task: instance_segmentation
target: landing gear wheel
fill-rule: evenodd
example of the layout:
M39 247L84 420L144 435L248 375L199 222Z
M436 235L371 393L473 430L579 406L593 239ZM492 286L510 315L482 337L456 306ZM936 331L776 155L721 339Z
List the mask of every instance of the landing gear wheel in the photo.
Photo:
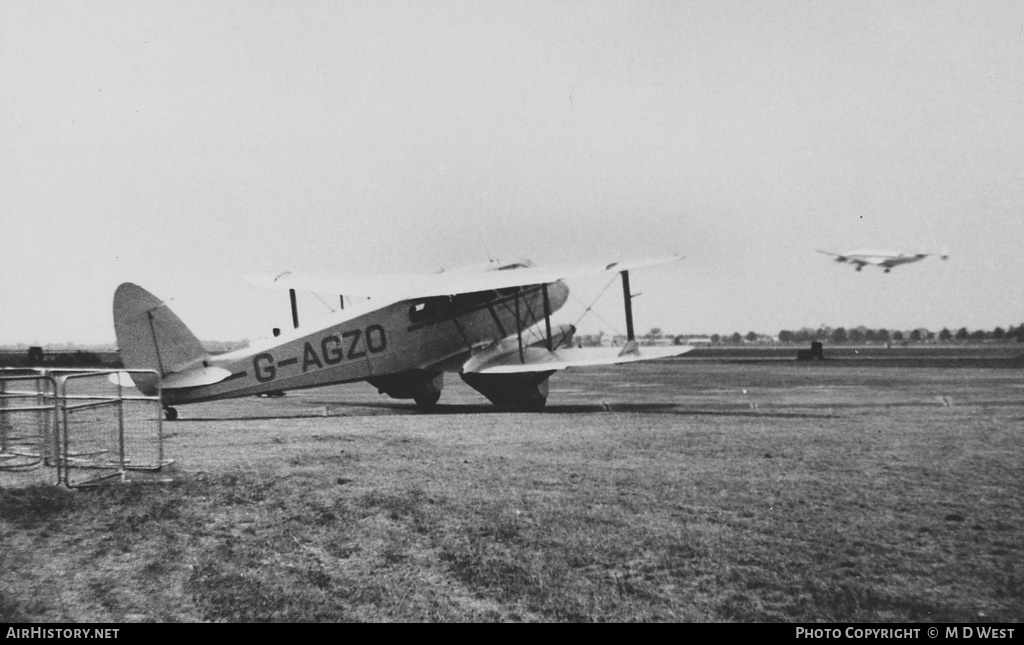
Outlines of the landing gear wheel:
M169 421L174 421L178 418L178 414L177 410L173 407L168 407L164 409L165 419Z
M417 407L422 410L430 409L437 403L441 396L441 392L432 392L434 393L421 394L413 397Z

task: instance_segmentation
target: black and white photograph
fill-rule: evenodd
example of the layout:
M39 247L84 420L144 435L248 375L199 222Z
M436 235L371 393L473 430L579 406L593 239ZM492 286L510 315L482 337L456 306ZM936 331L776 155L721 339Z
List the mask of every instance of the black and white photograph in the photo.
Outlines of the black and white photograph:
M1020 1L604 0L0 0L0 618L6 637L132 638L144 623L629 623L776 624L773 635L796 638L1013 638L1024 611L1024 8Z

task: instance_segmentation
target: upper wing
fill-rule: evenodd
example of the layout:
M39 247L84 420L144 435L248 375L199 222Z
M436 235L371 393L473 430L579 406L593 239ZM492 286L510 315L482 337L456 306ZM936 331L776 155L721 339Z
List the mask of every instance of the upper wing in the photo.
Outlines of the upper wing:
M682 260L682 255L625 262L616 262L598 267L576 268L559 267L545 268L519 266L475 272L452 271L433 274L383 274L377 275L293 273L246 275L246 280L260 286L348 295L392 298L398 300L410 298L454 295L546 283L583 276L613 273Z
M817 252L828 255L834 257L836 262L846 262L850 259L845 255L823 250L816 249Z

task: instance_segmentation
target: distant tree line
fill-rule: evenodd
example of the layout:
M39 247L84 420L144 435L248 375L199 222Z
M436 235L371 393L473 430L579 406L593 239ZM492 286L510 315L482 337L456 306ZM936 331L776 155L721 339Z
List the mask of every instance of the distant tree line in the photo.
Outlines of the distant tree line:
M798 330L780 330L776 341L786 343L807 343L815 341L829 342L837 344L850 343L882 343L943 342L980 342L987 341L1024 342L1024 323L1015 327L1011 325L1007 328L997 327L991 330L978 329L973 331L963 327L955 331L945 328L937 332L922 328L907 330L872 329L862 326L853 328L837 327L802 328ZM737 332L727 336L715 334L710 336L711 343L729 343L756 342L764 338L752 331L743 336Z
M0 367L22 368L27 367L62 368L80 368L84 369L103 368L119 368L124 366L116 352L97 352L85 350L45 350L41 347L36 346L25 349L5 350L0 350Z
M637 337L643 344L671 344L680 345L700 342L729 345L782 343L807 344L817 341L833 344L886 343L908 344L922 342L966 343L979 342L1024 342L1024 323L1017 326L997 327L991 330L969 330L963 327L955 331L945 328L937 332L924 328L905 330L872 329L862 326L852 328L838 327L802 328L798 330L781 330L776 337L752 331L743 334L736 332L729 334L667 334L657 327ZM626 338L620 334L606 336L603 331L596 334L580 334L572 341L586 347L605 344L622 345Z

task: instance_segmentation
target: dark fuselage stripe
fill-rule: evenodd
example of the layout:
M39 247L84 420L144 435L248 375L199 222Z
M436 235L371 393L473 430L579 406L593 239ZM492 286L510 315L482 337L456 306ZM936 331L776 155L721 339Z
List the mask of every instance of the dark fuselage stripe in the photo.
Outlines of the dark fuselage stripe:
M414 331L426 327L432 326L487 309L491 310L492 316L494 313L493 306L505 304L515 301L517 297L525 301L529 297L535 295L539 291L539 287L534 287L523 291L517 295L507 296L501 296L495 299L486 301L477 305L470 305L444 316L440 316L431 320L416 324L407 327L407 331ZM527 307L528 312L531 307Z

